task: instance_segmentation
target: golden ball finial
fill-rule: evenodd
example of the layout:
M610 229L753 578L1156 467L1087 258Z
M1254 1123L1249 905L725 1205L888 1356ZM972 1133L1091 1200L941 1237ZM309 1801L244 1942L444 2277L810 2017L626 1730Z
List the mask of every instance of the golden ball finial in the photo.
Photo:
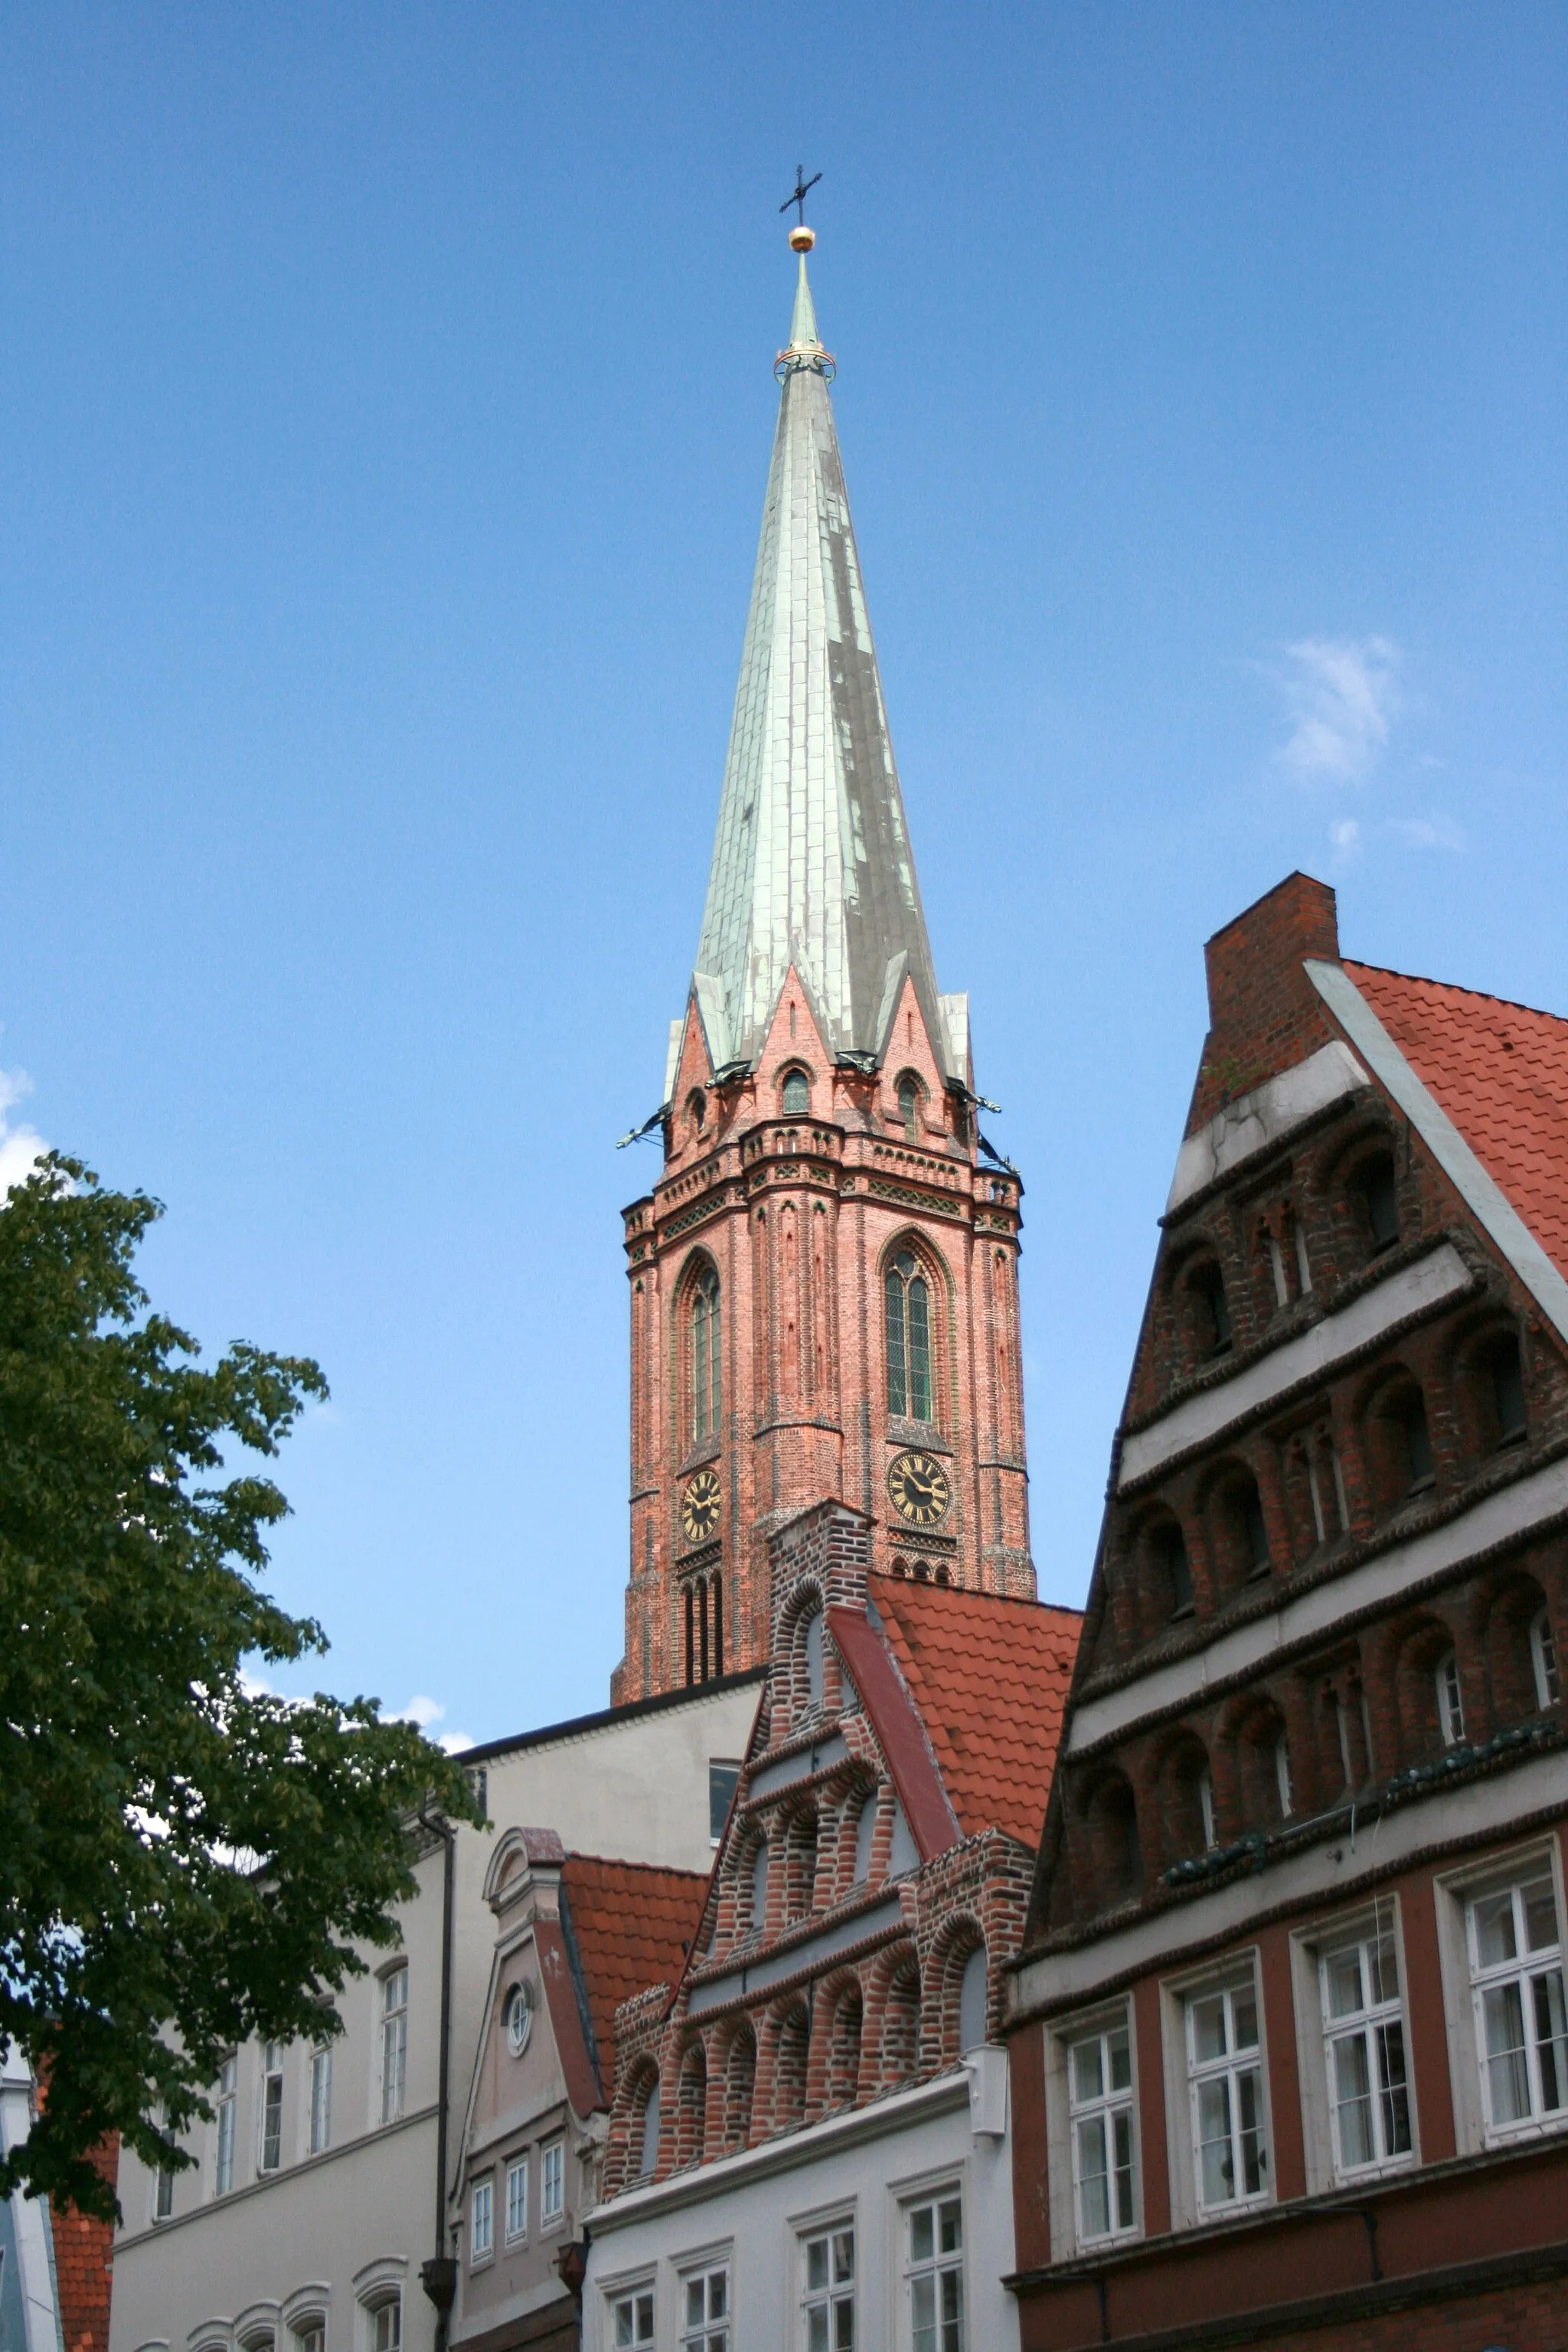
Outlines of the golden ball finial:
M814 247L816 241L816 233L809 226L800 223L790 229L788 241L792 250L802 255L807 253Z

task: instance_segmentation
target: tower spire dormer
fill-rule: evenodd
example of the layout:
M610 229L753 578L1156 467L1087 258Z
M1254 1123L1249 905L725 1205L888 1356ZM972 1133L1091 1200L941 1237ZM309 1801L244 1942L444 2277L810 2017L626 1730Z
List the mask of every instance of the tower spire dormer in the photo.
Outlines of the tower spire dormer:
M829 392L835 362L821 341L805 263L815 232L800 224L790 234L800 262L789 342L776 358L780 403L695 976L715 1064L755 1063L792 964L809 992L827 1045L834 1053L880 1062L902 975L907 971L944 1075L968 1082L958 1008L941 1005L868 612Z

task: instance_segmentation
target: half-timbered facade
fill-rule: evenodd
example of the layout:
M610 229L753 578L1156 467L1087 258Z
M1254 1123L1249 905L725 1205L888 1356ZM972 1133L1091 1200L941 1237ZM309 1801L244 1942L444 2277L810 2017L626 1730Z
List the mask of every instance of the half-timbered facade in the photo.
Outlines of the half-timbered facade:
M1568 1602L1568 1022L1340 958L1332 892L1295 875L1208 943L1211 1029L1161 1232L1011 2011L1020 2309L1026 2347L1313 2340L1335 2346L1557 2347L1568 2305L1568 2026L1563 2014L1563 1820L1568 1801L1560 1660Z

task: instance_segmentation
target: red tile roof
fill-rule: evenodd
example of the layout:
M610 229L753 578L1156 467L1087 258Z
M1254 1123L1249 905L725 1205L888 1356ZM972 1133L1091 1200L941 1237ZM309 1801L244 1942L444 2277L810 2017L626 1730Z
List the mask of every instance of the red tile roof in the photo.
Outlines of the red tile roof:
M571 1927L584 1971L603 2088L607 2098L615 2082L614 2021L616 2005L657 1983L677 1984L684 1967L686 1947L695 1936L709 1883L707 1874L571 1853L566 1858L563 1874Z
M962 1829L967 1836L997 1826L1034 1849L1038 1843L1082 1620L1080 1612L873 1574L869 1587L891 1648L921 1714Z
M1475 992L1347 961L1343 966L1404 1055L1562 1273L1568 1276L1568 1020Z

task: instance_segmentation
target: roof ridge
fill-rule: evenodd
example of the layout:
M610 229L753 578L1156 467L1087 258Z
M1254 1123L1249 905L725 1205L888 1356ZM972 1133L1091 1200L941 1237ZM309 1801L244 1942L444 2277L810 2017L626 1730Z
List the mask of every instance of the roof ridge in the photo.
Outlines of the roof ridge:
M663 1876L688 1879L696 1884L707 1885L710 1872L690 1870L680 1866L652 1864L635 1861L625 1857L597 1854L569 1849L564 1857L567 1862L574 1861L602 1864L622 1870L632 1870Z
M918 1591L929 1595L941 1594L944 1604L956 1601L984 1603L1037 1612L1044 1615L1058 1615L1082 1618L1084 1611L1065 1603L1031 1599L1018 1595L989 1593L967 1587L923 1584L919 1580L897 1576L886 1570L873 1569L869 1572L879 1584L901 1591Z
M1470 988L1462 983L1439 980L1432 976L1405 971L1398 968L1373 965L1358 959L1342 958L1344 970L1381 973L1410 982L1417 985L1435 988L1523 1013L1568 1027L1568 1015L1500 995L1496 992Z

